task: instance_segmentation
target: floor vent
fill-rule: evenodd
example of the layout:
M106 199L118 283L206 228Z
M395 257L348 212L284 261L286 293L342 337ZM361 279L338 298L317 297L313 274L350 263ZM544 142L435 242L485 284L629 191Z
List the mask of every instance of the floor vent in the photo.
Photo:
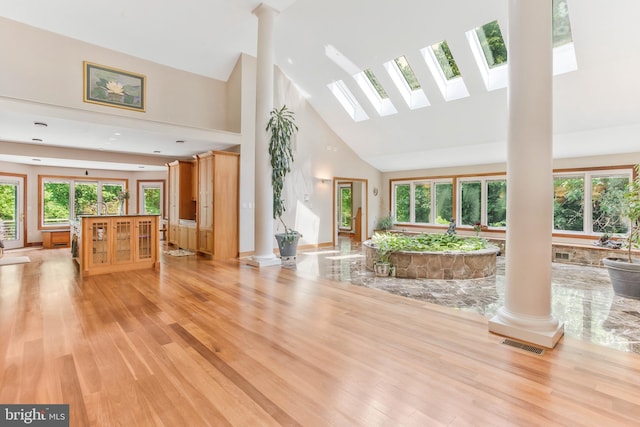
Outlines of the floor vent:
M543 355L544 353L544 349L539 347L537 347L519 342L507 339L502 340L502 344L508 345L525 351L533 353L537 355Z

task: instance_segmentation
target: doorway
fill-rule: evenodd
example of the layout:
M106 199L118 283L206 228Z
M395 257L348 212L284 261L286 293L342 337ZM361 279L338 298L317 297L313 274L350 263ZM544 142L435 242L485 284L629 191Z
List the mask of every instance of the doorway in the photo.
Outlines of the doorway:
M334 178L334 201L333 205L334 215L334 244L338 241L338 237L348 237L355 242L361 242L367 238L368 234L368 194L367 196L368 182L366 179L353 178Z
M0 239L4 244L4 249L10 249L21 248L25 246L24 215L24 184L25 178L22 176L0 175Z

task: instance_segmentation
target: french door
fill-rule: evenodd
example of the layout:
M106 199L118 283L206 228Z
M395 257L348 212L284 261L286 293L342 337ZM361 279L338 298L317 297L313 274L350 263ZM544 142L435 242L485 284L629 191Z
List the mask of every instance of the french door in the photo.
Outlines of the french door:
M24 225L24 178L19 176L0 175L0 240L3 241L5 249L21 248L25 246Z

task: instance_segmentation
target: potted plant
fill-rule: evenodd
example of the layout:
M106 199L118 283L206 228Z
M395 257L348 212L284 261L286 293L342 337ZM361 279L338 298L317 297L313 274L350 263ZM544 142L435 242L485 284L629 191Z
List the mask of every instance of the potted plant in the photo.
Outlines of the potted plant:
M388 215L381 217L377 219L376 224L374 228L376 230L387 231L391 229L393 227L394 223L394 219L392 215L388 213Z
M296 257L298 239L303 236L297 231L288 227L281 217L286 210L282 194L286 175L291 171L291 164L293 160L293 152L291 144L291 136L298 130L293 112L284 105L280 109L276 108L271 111L266 130L271 133L269 144L269 152L272 171L273 203L273 218L279 220L284 228L284 233L279 233L275 235L279 248L281 257Z
M630 220L629 230L626 238L627 244L627 253L625 258L612 257L608 257L603 260L604 265L607 267L614 291L617 295L640 299L640 260L636 259L632 259L632 248L636 246L640 240L640 164L635 166L636 174L635 179L631 182L626 193L624 194L622 202L622 214Z
M373 241L376 246L376 255L374 261L374 271L376 276L383 277L389 276L391 271L391 265L390 258L392 251L392 247L389 240L380 234L374 234L372 238Z

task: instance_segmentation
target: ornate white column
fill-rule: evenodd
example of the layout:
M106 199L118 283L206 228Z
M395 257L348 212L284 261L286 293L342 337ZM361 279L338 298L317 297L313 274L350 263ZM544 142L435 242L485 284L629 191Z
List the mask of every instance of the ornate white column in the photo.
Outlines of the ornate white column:
M274 87L274 57L273 34L274 19L278 12L269 6L261 3L253 12L258 18L258 25L256 99L255 184L255 223L254 254L249 261L250 264L258 267L279 264L281 260L274 255L273 208L273 195L271 183L271 168L268 151L268 134L265 130L269 117L269 112L273 109Z
M563 325L551 316L551 260L553 204L552 129L552 5L552 1L509 0L508 60L509 73L508 96L507 215L505 304L489 323L489 331L552 349L563 334Z

